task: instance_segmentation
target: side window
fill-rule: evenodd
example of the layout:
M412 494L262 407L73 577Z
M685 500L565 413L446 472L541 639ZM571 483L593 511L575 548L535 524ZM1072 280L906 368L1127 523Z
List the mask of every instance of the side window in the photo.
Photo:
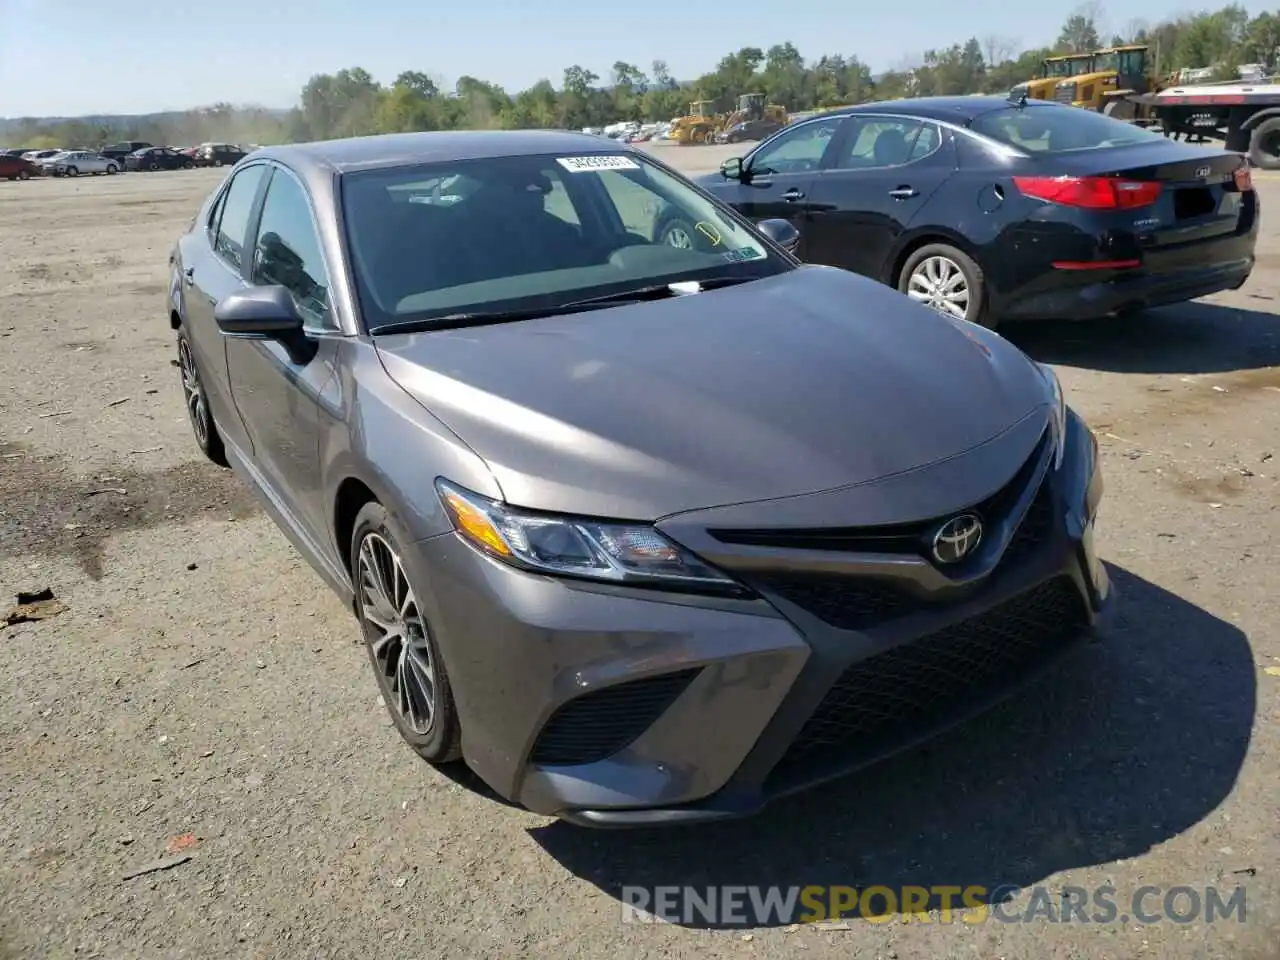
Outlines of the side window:
M239 273L243 263L243 247L255 198L266 167L258 164L237 174L224 194L214 245L215 252Z
M317 325L332 326L329 317L328 278L324 265L308 199L301 185L290 175L277 170L269 183L259 225L251 280L256 285L280 284L292 293L296 304L308 322Z
M650 242L655 242L653 234L659 213L666 204L665 200L650 188L614 170L601 170L597 174L620 218L628 231L640 235Z
M758 150L751 158L750 167L754 174L781 174L811 171L819 168L823 156L839 124L839 118L833 118L828 121L815 121L802 124L793 130L784 132Z
M215 200L210 210L206 226L212 236L216 238L217 231L219 226L219 220L225 201L227 195L227 191L222 191Z
M942 146L942 137L941 130L935 124L925 123L921 128L912 146L909 161L915 161L930 156Z
M843 146L835 168L845 170L873 169L898 166L926 157L938 149L941 143L940 132L935 125L912 119L887 117L865 117L855 119L855 125Z

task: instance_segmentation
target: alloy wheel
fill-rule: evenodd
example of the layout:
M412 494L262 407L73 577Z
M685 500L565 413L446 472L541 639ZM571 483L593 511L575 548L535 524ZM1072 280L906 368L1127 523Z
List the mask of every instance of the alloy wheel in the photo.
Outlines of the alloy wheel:
M665 244L676 248L685 249L693 249L694 245L692 238L686 229L681 225L677 224L670 227L665 231L664 240Z
M362 618L367 626L366 636L390 702L405 725L417 734L424 735L431 730L436 714L437 681L435 663L425 623L399 557L388 541L376 532L368 532L361 542L358 553L358 585Z
M178 348L181 379L185 403L194 433L201 447L206 449L209 439L204 393L197 368L189 345L185 339L180 339Z
M907 294L910 298L939 312L963 320L967 315L970 299L969 285L962 269L951 259L941 256L933 256L925 259L915 266L909 278Z

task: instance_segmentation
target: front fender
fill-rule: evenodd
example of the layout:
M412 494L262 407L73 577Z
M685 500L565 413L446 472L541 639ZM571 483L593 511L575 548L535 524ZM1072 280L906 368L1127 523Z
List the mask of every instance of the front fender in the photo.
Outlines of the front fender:
M324 488L330 503L328 533L337 555L344 558L348 545L339 541L337 518L340 491L347 480L355 480L367 488L389 512L393 513L413 540L423 540L452 530L452 525L439 500L433 482L441 476L491 499L502 499L502 491L485 462L387 374L372 343L362 338L343 338L338 361L338 374L325 390L335 394L327 399L335 414L332 424L320 437L319 452Z

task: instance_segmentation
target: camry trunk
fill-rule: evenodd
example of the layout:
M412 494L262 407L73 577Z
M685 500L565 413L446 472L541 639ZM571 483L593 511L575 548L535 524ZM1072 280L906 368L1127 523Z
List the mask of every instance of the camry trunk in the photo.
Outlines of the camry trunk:
M1024 354L994 335L951 322L878 283L841 271L809 266L745 285L579 314L472 328L378 337L377 344L388 373L488 463L510 503L538 509L630 519L654 519L680 511L808 493L885 477L958 455L998 436L1046 400L1045 381Z

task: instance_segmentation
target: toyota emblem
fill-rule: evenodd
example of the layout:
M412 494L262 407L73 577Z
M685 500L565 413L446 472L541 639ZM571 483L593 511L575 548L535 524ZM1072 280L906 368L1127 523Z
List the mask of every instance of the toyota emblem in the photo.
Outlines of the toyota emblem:
M1200 179L1206 179L1210 176L1212 169L1209 165L1196 169L1195 176Z
M933 538L932 551L934 559L941 564L954 564L964 559L975 551L982 539L983 527L981 520L973 514L963 514L950 519L939 528Z

